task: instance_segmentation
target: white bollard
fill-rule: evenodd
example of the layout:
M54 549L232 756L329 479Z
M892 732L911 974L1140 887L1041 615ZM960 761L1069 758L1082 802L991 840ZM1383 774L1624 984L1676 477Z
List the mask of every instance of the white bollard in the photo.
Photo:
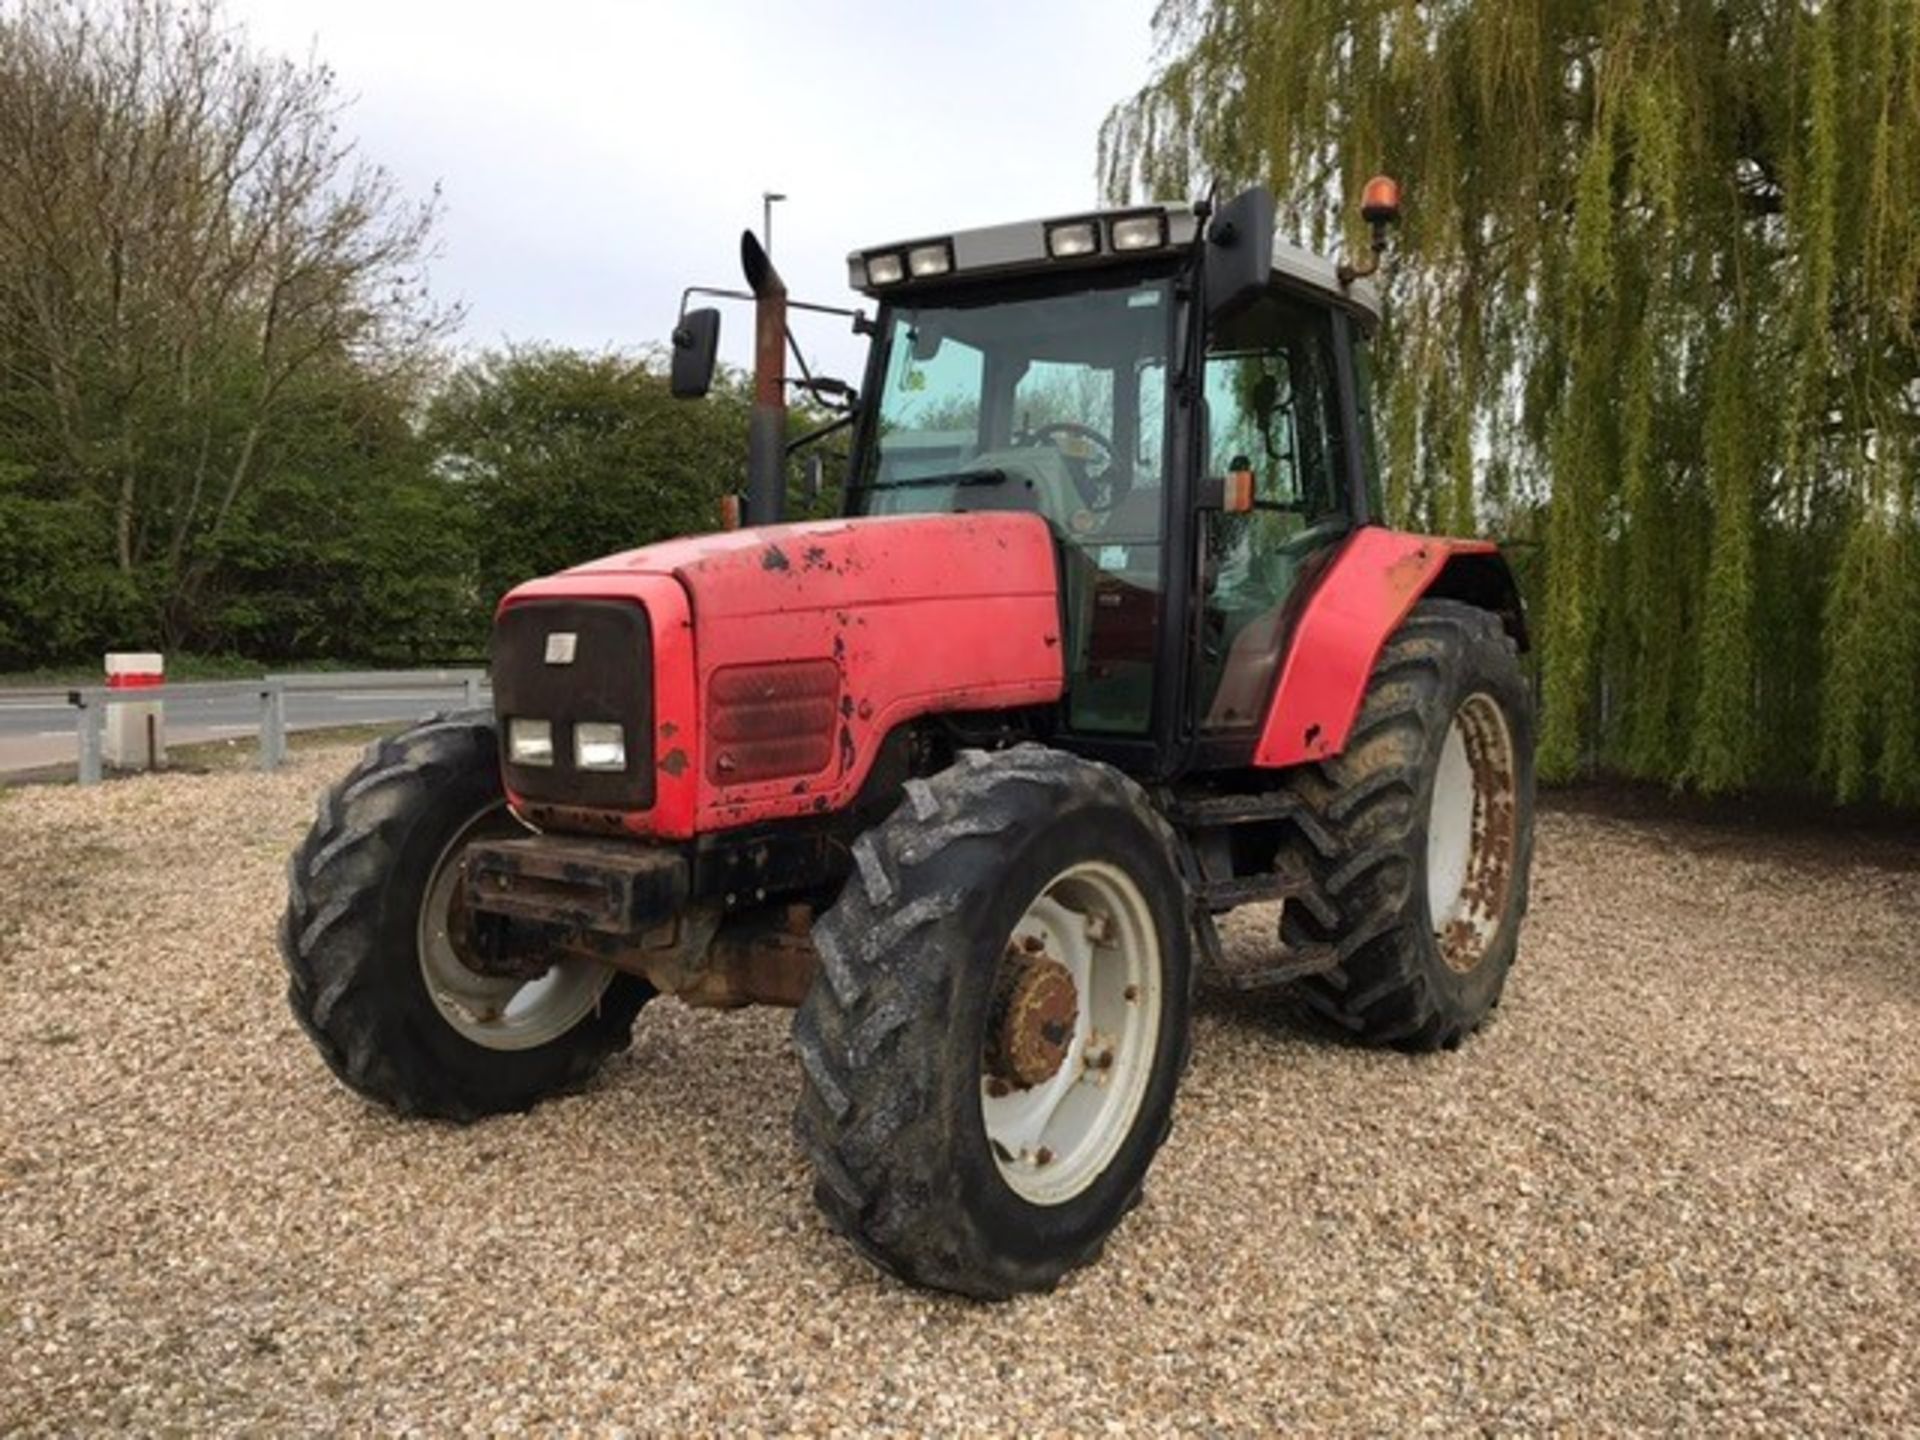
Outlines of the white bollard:
M107 708L103 757L108 766L123 769L142 769L163 767L166 759L163 707L161 701L126 701L111 703ZM162 685L164 678L163 656L157 653L144 653L110 653L105 656L106 683L109 690L136 690Z

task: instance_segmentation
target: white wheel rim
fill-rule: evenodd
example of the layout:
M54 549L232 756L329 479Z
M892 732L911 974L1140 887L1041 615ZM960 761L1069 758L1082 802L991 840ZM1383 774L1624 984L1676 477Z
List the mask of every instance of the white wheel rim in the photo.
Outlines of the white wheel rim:
M518 1051L536 1048L562 1036L595 1010L615 973L610 967L584 958L559 961L540 977L530 980L479 974L461 962L452 932L456 895L464 876L459 853L483 834L524 833L509 817L503 803L495 803L471 819L443 849L430 876L418 919L417 950L427 992L442 1019L465 1039L490 1050Z
M1009 945L1039 940L1038 955L1062 964L1072 977L1078 1003L1065 1056L1052 1076L1027 1088L1011 1086L982 1063L981 1104L986 1132L1000 1175L1019 1196L1036 1205L1059 1205L1082 1193L1105 1172L1134 1126L1156 1065L1163 995L1161 953L1151 908L1135 883L1118 866L1088 861L1065 870L1045 887L1016 926Z
M1448 727L1435 776L1428 818L1426 862L1428 911L1434 936L1447 966L1462 973L1474 969L1493 946L1506 910L1516 848L1516 778L1511 734L1503 711L1491 697L1479 691L1463 701Z

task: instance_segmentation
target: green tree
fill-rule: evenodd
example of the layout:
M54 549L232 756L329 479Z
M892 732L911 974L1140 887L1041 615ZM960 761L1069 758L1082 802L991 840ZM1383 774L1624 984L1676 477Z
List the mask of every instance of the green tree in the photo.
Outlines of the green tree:
M36 579L14 571L0 577L0 622L35 656L111 641L183 645L221 642L219 590L248 519L296 465L330 477L314 491L314 508L286 522L324 528L347 499L339 489L389 473L350 448L330 462L314 455L324 437L344 434L330 413L355 407L370 386L401 406L417 398L450 315L427 300L423 278L436 201L411 202L341 134L342 101L330 70L262 56L205 0L0 0L0 461L23 473L11 498L69 540L83 536L92 561L62 589L83 612L61 630L24 623Z
M1383 355L1391 503L1401 521L1446 530L1488 528L1545 546L1527 566L1544 666L1542 772L1553 777L1600 766L1718 791L1820 779L1833 796L1920 800L1920 9L1910 0L1349 0L1165 0L1155 17L1165 57L1150 84L1111 114L1102 133L1103 180L1115 197L1270 182L1296 235L1320 249L1361 241L1350 203L1369 171L1390 170L1407 182L1408 212Z
M676 401L669 392L664 365L656 355L589 354L562 348L523 346L478 357L455 373L433 401L425 430L442 474L472 515L478 595L488 611L509 588L526 579L667 537L716 529L721 494L739 488L745 448L747 406L736 386L722 386L704 402Z

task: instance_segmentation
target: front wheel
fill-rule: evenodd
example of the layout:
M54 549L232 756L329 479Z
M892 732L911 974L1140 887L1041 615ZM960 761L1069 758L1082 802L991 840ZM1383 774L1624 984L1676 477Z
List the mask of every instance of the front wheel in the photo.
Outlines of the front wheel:
M586 959L568 959L520 974L490 973L470 965L461 910L461 853L476 839L524 832L506 810L490 716L442 717L375 744L356 768L322 796L317 819L289 865L289 899L280 934L293 1013L337 1075L353 1089L400 1112L460 1120L526 1108L548 1095L584 1084L608 1055L627 1045L634 1017L653 992L646 982Z
M795 1128L814 1170L816 1198L831 1222L882 1268L913 1283L989 1299L1053 1287L1065 1273L1096 1258L1109 1232L1139 1200L1146 1170L1169 1130L1175 1089L1187 1054L1190 961L1185 906L1165 827L1137 786L1109 768L1034 745L992 755L974 751L933 779L909 781L901 808L855 846L856 869L841 899L814 927L822 971L793 1025L805 1083Z

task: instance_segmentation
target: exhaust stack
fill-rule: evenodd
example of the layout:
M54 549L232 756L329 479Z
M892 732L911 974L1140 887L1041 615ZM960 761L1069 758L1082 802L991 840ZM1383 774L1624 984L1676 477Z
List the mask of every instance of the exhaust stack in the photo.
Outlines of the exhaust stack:
M742 234L741 255L746 281L755 298L755 343L754 396L749 425L745 523L752 525L775 524L784 518L785 500L786 403L784 367L787 330L787 289L763 246L750 230Z

